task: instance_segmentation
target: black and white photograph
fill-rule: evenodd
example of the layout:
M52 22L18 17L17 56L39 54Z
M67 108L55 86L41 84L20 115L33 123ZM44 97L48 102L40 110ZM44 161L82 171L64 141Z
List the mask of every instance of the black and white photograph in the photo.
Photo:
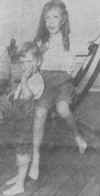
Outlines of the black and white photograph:
M100 105L100 4L99 0L14 0L0 0L0 196L100 196Z

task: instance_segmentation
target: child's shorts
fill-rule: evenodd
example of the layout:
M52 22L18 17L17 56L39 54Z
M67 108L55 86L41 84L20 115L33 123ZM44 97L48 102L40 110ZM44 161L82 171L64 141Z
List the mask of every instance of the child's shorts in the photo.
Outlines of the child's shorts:
M45 85L45 89L43 94L39 100L37 100L37 106L42 106L48 108L48 109L58 102L60 101L64 101L68 104L70 104L72 100L73 95L75 94L75 90L72 84L72 79L70 75L66 72L58 71L42 71L41 73L44 79Z
M13 105L13 113L14 129L14 136L12 136L16 139L14 139L15 143L15 145L17 153L30 153L30 152L32 149L32 132L33 120L34 104L34 100L25 101L23 100L17 100Z

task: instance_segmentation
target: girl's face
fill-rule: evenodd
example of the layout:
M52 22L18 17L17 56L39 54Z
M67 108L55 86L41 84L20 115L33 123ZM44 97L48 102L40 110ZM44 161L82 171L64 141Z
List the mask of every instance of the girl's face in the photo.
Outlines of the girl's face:
M46 27L48 30L50 34L55 34L59 32L60 30L60 29L62 22L62 14L60 8L53 8L49 10L45 15L45 21Z

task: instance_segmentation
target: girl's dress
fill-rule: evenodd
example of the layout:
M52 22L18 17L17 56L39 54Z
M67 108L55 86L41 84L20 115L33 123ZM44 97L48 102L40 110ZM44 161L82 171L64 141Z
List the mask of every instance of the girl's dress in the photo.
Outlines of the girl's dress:
M74 90L72 83L71 70L72 72L73 66L73 59L71 54L69 51L65 51L63 47L62 37L61 34L59 34L56 36L47 43L47 50L44 54L43 59L43 63L40 71L44 80L45 84L45 89L43 94L37 102L38 105L46 107L49 109L52 105L61 100L61 101L65 101L69 104L71 101L71 100Z

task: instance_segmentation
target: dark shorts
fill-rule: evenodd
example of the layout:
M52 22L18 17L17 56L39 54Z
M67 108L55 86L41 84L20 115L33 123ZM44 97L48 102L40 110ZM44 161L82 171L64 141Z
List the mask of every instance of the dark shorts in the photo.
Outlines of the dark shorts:
M32 131L33 119L34 105L33 100L26 101L22 100L19 100L14 103L13 104L13 118L14 126L13 135L15 143L16 152L19 153L30 153L32 149L32 143L33 143L32 141L33 135Z
M36 101L37 106L42 106L48 108L48 109L58 102L60 101L64 101L68 104L70 104L72 100L73 94L75 94L75 90L72 84L72 80L71 76L66 73L68 72L58 71L41 71L41 73L45 83L45 89L43 94L40 99Z

